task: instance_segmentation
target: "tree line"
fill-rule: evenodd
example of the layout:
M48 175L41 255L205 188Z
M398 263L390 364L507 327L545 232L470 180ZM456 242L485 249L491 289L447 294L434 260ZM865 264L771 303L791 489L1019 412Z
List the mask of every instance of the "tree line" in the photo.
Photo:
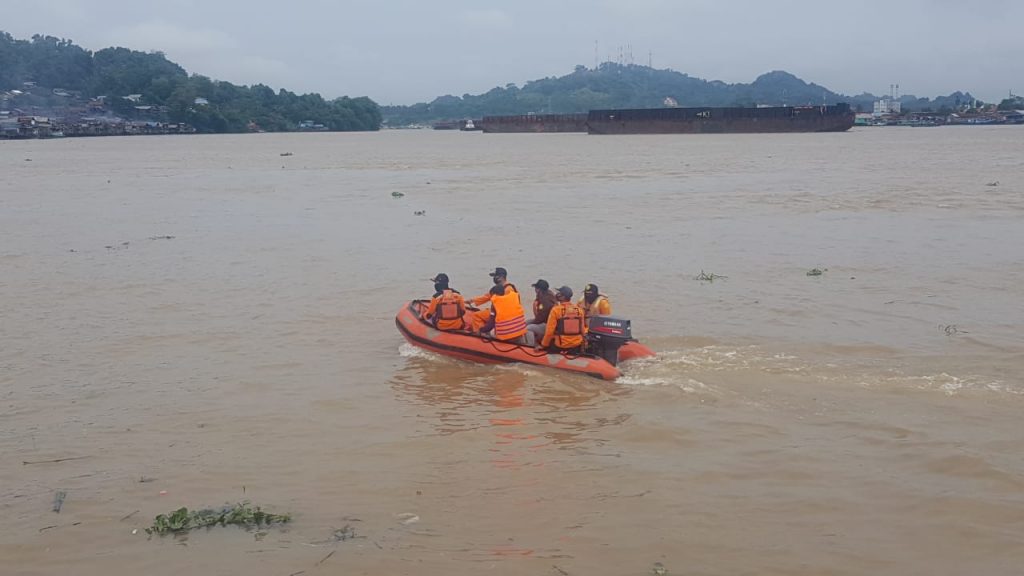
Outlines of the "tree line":
M309 123L334 131L378 130L382 119L379 106L368 97L325 99L316 93L299 95L283 89L275 91L266 85L240 86L187 72L160 52L141 52L119 47L107 48L94 52L79 47L70 40L38 35L28 40L19 40L4 32L0 32L0 90L20 89L28 82L45 89L61 89L88 99L104 98L104 106L127 119L140 114L137 106L145 106L147 119L157 115L163 121L188 123L203 133L242 132L256 128L268 131L287 131L299 129L301 123ZM130 95L141 95L133 100L126 99Z

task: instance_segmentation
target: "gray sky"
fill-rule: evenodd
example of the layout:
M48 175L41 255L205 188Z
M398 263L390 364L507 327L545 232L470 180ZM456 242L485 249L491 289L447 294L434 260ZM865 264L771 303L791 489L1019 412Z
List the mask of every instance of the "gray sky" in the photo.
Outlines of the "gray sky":
M634 62L675 70L711 80L748 83L764 72L780 69L844 94L887 93L890 84L900 83L902 93L932 97L966 89L985 101L999 101L1011 90L1024 94L1024 0L992 0L979 4L958 0L867 0L859 3L794 0L751 1L707 0L520 0L503 2L483 0L162 0L153 3L134 0L0 0L1 28L22 39L38 33L68 38L91 50L117 45L144 51L159 50L191 72L239 84L261 83L298 92L318 92L326 97L368 95L380 104L413 104L446 94L478 94L496 86L569 73L576 64L594 66L596 41L599 60L619 60L620 47L631 47Z

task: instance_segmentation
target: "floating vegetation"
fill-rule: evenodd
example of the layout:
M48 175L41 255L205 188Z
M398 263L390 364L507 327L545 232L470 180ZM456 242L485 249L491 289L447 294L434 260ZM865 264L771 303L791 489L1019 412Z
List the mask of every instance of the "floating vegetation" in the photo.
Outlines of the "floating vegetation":
M712 282L717 279L726 279L727 276L720 275L712 273L705 273L702 269L700 274L695 277L694 280L701 281Z
M939 329L943 331L947 336L953 336L957 334L966 334L970 332L959 329L957 325L952 324L950 325L939 325Z
M819 276L824 275L822 274L828 270L829 269L822 269L814 268L806 272L807 277L808 276Z
M247 528L267 526L290 522L290 515L280 515L263 512L260 507L252 507L247 501L234 505L229 505L216 509L206 509L190 512L185 506L169 514L163 514L156 516L153 525L145 531L150 534L165 534L182 532L198 528L220 525L237 525Z
M406 195L402 192L398 191L392 191L391 196L395 198L400 198L405 196Z

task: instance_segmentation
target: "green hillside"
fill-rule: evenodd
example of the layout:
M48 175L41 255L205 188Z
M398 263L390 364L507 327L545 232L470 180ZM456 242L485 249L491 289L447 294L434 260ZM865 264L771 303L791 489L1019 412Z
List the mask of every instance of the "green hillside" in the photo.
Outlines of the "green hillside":
M318 94L298 95L283 89L276 92L265 85L240 86L189 73L159 52L146 53L118 47L91 52L63 39L36 35L30 40L16 40L8 33L0 32L0 92L4 93L0 107L50 111L55 115L77 109L114 114L123 118L188 123L201 132L243 132L248 130L289 131L312 125L319 129L342 131L379 129L381 121L380 108L366 97L326 100Z

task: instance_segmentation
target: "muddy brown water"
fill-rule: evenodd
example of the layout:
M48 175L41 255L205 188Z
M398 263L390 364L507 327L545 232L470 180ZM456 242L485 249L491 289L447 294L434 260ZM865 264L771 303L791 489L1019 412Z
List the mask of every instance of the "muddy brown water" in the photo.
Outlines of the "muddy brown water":
M844 134L604 137L433 132L115 138L1 143L0 156L0 570L4 575L211 574L649 574L658 561L673 575L1021 574L1024 560L1024 127L856 129ZM429 277L444 270L464 293L483 293L494 266L504 266L523 289L539 277L577 289L595 281L659 358L626 366L623 378L611 383L534 367L474 365L429 354L403 343L393 319L404 300L430 295ZM243 500L295 516L289 527L259 534L228 527L148 540L143 530L158 513ZM332 543L333 531L348 526L357 538ZM55 491L68 493L60 514L51 511ZM725 276L710 283L694 280L702 272Z

